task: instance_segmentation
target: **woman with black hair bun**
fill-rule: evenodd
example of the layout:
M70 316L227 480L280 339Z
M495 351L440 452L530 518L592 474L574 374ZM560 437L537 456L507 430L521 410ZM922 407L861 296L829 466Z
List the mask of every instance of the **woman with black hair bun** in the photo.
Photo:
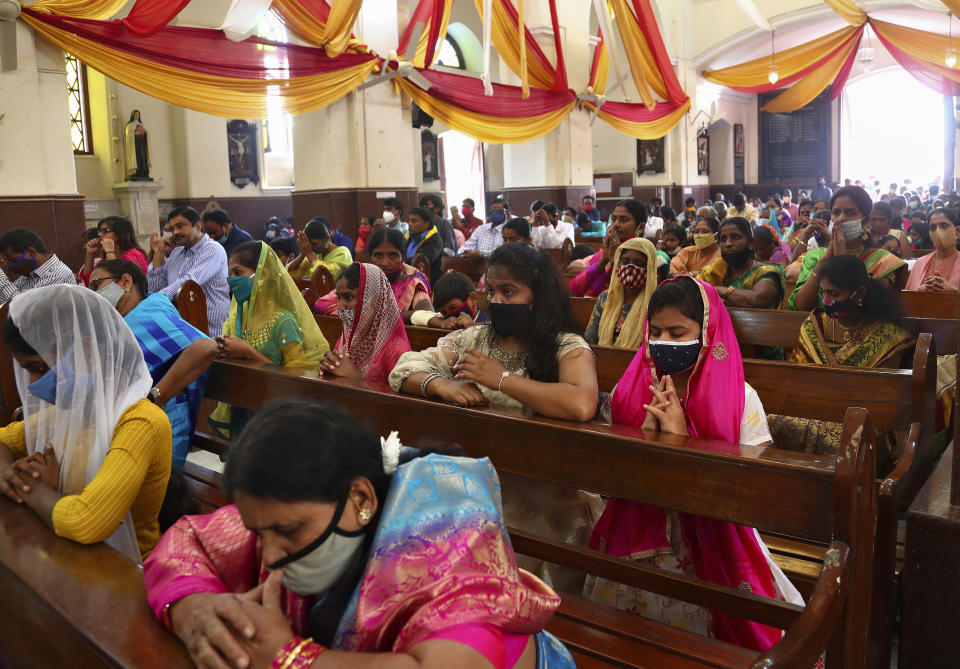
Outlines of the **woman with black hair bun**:
M549 417L578 421L588 421L595 415L598 392L595 360L572 315L568 294L558 267L549 254L529 245L509 244L499 248L491 255L485 278L488 295L487 302L491 323L456 331L440 339L436 347L402 355L388 380L394 391L437 398L465 406L489 403L530 410Z
M402 448L396 433L384 440L335 404L291 397L268 404L248 424L230 450L223 477L224 491L233 503L209 515L184 517L164 535L144 569L148 600L158 618L184 642L198 666L270 667L309 667L321 653L330 653L319 664L439 668L570 669L576 665L566 648L543 628L561 603L555 591L519 568L502 517L497 474L489 460L421 453Z

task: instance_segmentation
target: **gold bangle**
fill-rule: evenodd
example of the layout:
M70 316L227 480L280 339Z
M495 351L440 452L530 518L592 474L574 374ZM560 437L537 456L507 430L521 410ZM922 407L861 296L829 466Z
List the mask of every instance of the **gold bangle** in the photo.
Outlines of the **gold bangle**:
M308 638L309 639L304 639L294 648L288 654L280 668L281 669L287 669L298 656L302 647L312 640Z

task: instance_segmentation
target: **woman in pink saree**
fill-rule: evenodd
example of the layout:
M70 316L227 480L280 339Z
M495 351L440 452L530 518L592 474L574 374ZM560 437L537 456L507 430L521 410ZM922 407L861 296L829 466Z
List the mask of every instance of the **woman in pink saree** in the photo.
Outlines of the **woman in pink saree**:
M728 313L713 285L683 276L663 283L650 299L641 347L611 395L610 414L613 424L714 439L733 444L765 445L771 442L763 408L755 391L745 382L740 351ZM771 559L755 529L612 498L591 537L591 548L768 597L803 604L801 596ZM600 579L590 579L586 591L593 599L747 648L763 652L782 638L780 630Z
M395 432L386 441L332 403L293 398L266 405L247 425L229 453L223 477L224 490L233 503L209 515L183 517L167 531L143 567L148 599L156 615L185 643L194 661L203 668L308 667L322 654L317 666L363 666L477 669L572 669L574 663L566 648L543 628L559 605L559 596L541 581L518 568L503 521L497 475L489 460L437 455L402 448Z
M400 356L411 349L403 322L387 277L375 264L356 263L346 269L337 280L336 289L339 316L343 325L342 333L335 346L320 362L319 374L350 378L361 378L372 383L385 383Z

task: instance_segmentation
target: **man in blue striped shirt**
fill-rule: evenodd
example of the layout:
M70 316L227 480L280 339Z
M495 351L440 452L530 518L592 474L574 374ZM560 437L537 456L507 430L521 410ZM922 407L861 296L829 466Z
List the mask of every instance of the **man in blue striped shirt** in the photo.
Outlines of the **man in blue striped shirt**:
M148 273L149 291L162 293L174 302L182 284L191 279L202 287L206 297L210 335L219 335L229 312L230 299L227 281L227 255L222 245L214 241L203 232L199 213L191 207L179 207L172 210L168 216L168 223L172 228L174 248L170 251L155 234L151 235L151 246L154 250L153 266Z

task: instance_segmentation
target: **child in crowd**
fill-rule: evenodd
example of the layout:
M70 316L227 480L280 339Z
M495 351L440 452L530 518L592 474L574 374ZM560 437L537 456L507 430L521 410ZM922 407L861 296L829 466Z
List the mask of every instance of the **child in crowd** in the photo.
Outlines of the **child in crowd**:
M299 255L299 249L296 238L292 237L281 237L273 240L270 244L271 249L276 253L281 263L285 266L293 260Z
M442 275L434 287L433 302L436 312L416 311L411 318L412 324L448 330L460 329L487 322L490 320L487 314L479 308L473 282L468 276L460 272L451 271Z

